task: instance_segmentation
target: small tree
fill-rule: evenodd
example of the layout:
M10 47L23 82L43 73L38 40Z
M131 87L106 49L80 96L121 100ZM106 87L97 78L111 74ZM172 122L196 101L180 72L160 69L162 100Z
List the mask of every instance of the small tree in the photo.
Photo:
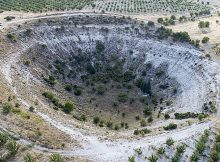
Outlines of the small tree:
M172 138L168 138L166 141L166 143L168 146L172 146L174 144L174 140Z
M149 158L148 156L148 160L151 162L157 162L158 161L158 157L152 154Z
M199 151L197 152L201 154L205 151L206 145L203 141L199 141L196 145L196 150Z
M186 147L183 143L182 145L178 145L176 149L177 149L177 153L179 154L183 154L185 151Z
M157 152L160 156L161 155L165 154L165 148L164 147L160 147Z
M190 158L190 162L198 162L200 159L199 154L196 150L195 152L193 152L192 156Z

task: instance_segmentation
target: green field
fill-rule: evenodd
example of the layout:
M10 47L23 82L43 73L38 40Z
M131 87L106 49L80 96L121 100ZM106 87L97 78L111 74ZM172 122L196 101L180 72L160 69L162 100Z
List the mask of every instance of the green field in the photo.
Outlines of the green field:
M70 10L77 9L81 9L87 5L91 5L91 4L93 0L0 0L0 10L5 11L12 11L12 10L16 11L35 12L55 11Z
M209 8L205 5L195 2L193 2L189 0L109 0L103 1L99 0L101 1L96 1L96 6L97 10L103 10L109 12L129 13L150 13L154 12L173 13L183 13L181 14L188 13L194 13L203 14L208 12Z
M76 9L80 10L86 7L89 9L99 11L117 13L150 13L154 12L171 13L179 13L183 14L188 13L193 13L204 14L208 13L209 9L206 5L197 2L193 2L189 0L0 0L0 11L15 11L36 12L57 11L72 10Z

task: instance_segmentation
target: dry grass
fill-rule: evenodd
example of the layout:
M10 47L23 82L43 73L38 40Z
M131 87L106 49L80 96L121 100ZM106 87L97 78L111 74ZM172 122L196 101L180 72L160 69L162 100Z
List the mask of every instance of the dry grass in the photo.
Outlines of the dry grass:
M209 37L210 39L209 43L213 45L217 43L219 43L220 37L220 23L216 23L216 20L220 21L220 17L218 16L211 16L213 17L203 18L199 20L193 21L189 21L185 23L179 23L173 26L171 26L167 27L171 29L175 32L181 31L185 31L188 32L192 39L197 40L195 39L202 40L203 37ZM198 25L199 21L209 21L210 23L210 28L204 29L199 29Z

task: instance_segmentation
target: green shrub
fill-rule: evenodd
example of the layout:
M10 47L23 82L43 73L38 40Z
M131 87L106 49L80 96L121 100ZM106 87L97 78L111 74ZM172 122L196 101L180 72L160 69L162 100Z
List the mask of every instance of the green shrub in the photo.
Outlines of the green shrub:
M207 43L209 41L209 37L205 37L202 39L202 43Z
M201 121L207 116L204 114L199 114L198 117L199 121Z
M150 123L153 122L153 116L151 115L148 119L147 121Z
M6 103L3 104L3 113L6 114L10 113L12 111L13 107L11 103L6 102Z
M140 125L143 127L145 127L147 124L146 120L144 119L143 118L140 122Z
M166 28L162 26L163 27L158 28L156 32L158 34L158 38L160 39L164 39L167 38L172 35L172 29L166 29Z
M72 85L70 84L66 84L64 87L65 90L69 92L73 91L72 90Z
M190 162L198 162L200 160L200 156L198 152L196 151L195 150L190 158Z
M135 158L136 157L132 156L128 158L128 161L131 162L135 162Z
M115 125L114 130L119 130L119 126L117 125Z
M31 36L32 32L32 29L26 29L25 33L24 31L25 36Z
M63 111L68 114L72 112L74 108L74 104L70 101L66 101L68 102L65 102L64 106Z
M164 22L163 18L158 18L157 21L158 23L162 24Z
M150 80L147 82L142 78L138 79L136 82L136 86L141 89L141 91L144 93L148 93L146 94L152 95L151 87L151 83Z
M17 144L17 142L13 140L11 140L6 143L6 148L9 152L11 156L12 156L16 155L20 146L21 145Z
M216 142L215 147L216 151L220 152L220 142Z
M177 149L177 153L179 154L183 154L185 152L186 148L186 147L183 143L182 145L178 145L176 149Z
M149 116L152 115L152 111L153 111L151 107L147 107L143 112L145 116Z
M27 154L25 154L23 158L24 160L24 162L34 162L33 158L32 157L28 152Z
M106 124L106 125L108 128L112 128L113 124L111 121L108 121Z
M127 102L128 98L128 95L125 93L119 93L117 99L118 97L118 101L123 103Z
M211 160L214 162L218 162L220 159L220 152L219 152L215 150L213 150L210 155Z
M101 41L97 41L96 44L96 49L97 53L100 53L104 51L105 50L105 46Z
M51 100L56 96L51 92L44 92L42 95L50 100Z
M175 153L173 158L172 156L171 162L179 162L181 157L181 155L177 153Z
M196 146L196 150L197 150L199 154L201 154L205 151L206 147L206 143L202 142L204 141L201 141L197 142Z
M171 15L170 19L175 20L176 20L176 16L175 15Z
M87 72L90 74L95 74L96 72L96 71L93 65L89 64L87 67Z
M216 136L216 142L220 142L220 134L219 132Z
M137 135L142 134L142 135L151 133L151 130L150 130L146 128L142 129L138 130L139 129L134 130L134 135Z
M151 130L150 130L146 128L139 131L143 131L145 134L151 133Z
M17 102L15 105L16 108L19 108L20 106L19 102L18 104Z
M50 100L54 105L58 107L62 108L65 106L61 103L60 103L59 99L57 99L55 95L51 92L44 92L42 95L46 98Z
M157 151L158 154L160 155L164 155L165 153L165 148L164 147L160 147Z
M6 35L8 39L9 39L13 42L17 42L17 39L15 34L13 33L9 33Z
M152 26L150 27L155 26L155 23L153 21L148 21L147 25L148 23L148 26Z
M80 96L82 93L82 89L79 87L75 87L74 89L74 93L76 96Z
M13 16L8 16L4 18L6 21L10 21L16 18Z
M136 130L134 130L134 135L138 135L140 132L138 129Z
M0 132L0 147L4 145L7 141L8 140L8 136L5 134Z
M199 113L195 113L187 112L185 113L175 113L174 116L175 114L175 119L181 120L181 119L196 118L200 115L203 119L204 118L208 117L208 114Z
M65 161L61 155L57 154L52 154L50 157L50 158L49 162L65 162Z
M103 86L99 85L96 89L98 95L103 95L105 92L105 88Z
M140 116L138 114L135 118L136 120L140 120Z
M83 113L82 115L78 116L80 115L73 115L74 118L80 121L84 121L85 123L86 119L86 117Z
M100 127L104 127L104 121L101 120L99 124Z
M96 124L98 124L100 122L100 118L98 117L94 117L93 119L93 123Z
M209 28L210 24L208 21L200 21L198 25L199 28Z
M165 119L169 119L170 117L170 115L166 113L165 116L164 114Z
M30 60L26 60L25 62L24 60L24 65L28 66L32 63L31 62Z
M6 162L6 156L4 155L0 155L0 162Z
M148 160L151 162L157 162L158 161L158 157L154 155L150 155L152 156L148 157Z
M56 83L57 82L55 77L53 76L49 76L49 78L44 78L44 79L47 83L51 85L55 85Z
M186 42L190 42L191 40L190 36L189 36L188 32L175 32L177 33L173 33L173 37L174 41Z
M123 78L124 82L128 82L133 80L135 77L135 76L131 70L126 71L123 75Z
M162 127L165 129L163 130L172 130L177 128L177 124L171 123L167 126Z
M166 141L166 143L168 146L172 146L174 144L174 140L172 138L168 138Z
M32 105L30 108L29 106L29 111L32 112L34 111L34 107Z
M142 152L141 148L137 148L136 150L135 148L135 152L139 155L143 154L142 153Z

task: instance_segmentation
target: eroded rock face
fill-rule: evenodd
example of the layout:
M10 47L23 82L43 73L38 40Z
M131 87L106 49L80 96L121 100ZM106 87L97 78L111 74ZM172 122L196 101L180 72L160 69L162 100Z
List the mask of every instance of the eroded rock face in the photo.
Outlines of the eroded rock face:
M184 112L188 111L195 112L201 112L204 103L211 101L216 101L218 90L217 84L218 82L218 73L217 75L218 64L210 60L204 58L202 53L192 47L181 44L174 44L164 40L160 41L153 38L155 36L154 29L150 31L146 27L139 25L132 21L127 19L120 19L109 17L81 16L77 17L65 18L61 20L45 20L32 26L32 31L31 36L25 36L23 31L19 31L22 42L23 50L24 58L28 56L36 57L38 59L37 63L44 67L40 70L47 68L48 64L53 65L55 60L59 60L64 62L69 61L64 72L68 74L73 71L76 78L80 79L83 75L87 75L86 71L82 69L76 68L76 56L84 55L89 62L84 62L83 67L87 63L93 65L98 62L102 64L107 64L103 61L105 57L108 61L114 54L118 60L124 61L123 66L123 73L131 68L136 78L140 78L144 70L147 72L146 78L151 80L153 85L162 86L161 90L157 88L151 88L163 98L167 99L175 95L171 92L175 90L176 94L174 105L170 107L179 112ZM97 50L97 41L101 42L105 48L101 51L102 55L98 57ZM159 80L156 74L158 69L164 72ZM67 82L72 80L68 77L59 78ZM152 64L153 70L146 71L149 64ZM168 84L170 88L162 88ZM37 70L36 66L33 70Z

